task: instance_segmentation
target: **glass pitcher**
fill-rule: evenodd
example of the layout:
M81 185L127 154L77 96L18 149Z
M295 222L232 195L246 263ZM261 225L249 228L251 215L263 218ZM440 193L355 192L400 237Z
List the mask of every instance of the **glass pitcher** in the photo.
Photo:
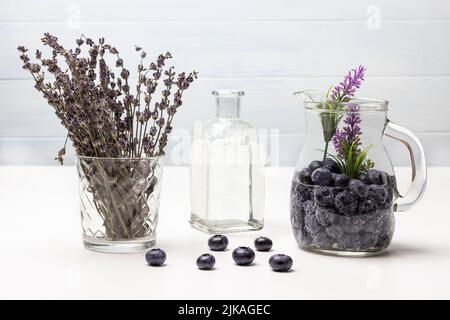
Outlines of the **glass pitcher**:
M324 91L313 89L293 93L303 101L307 126L307 139L296 165L291 187L290 208L291 222L295 237L302 249L320 253L348 256L365 256L380 253L390 245L395 227L394 212L407 210L420 199L425 189L426 181L426 163L423 149L417 137L410 131L387 119L388 101L360 98L354 98L347 102L336 102L329 99ZM411 160L412 178L409 189L405 195L400 195L397 190L395 175L391 161L383 143L385 136L395 139L406 146Z

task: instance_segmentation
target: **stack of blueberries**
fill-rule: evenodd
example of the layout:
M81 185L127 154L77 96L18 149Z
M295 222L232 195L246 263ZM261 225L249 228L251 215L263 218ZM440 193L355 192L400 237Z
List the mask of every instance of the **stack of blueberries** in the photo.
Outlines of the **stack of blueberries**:
M291 190L291 220L295 236L301 247L325 250L363 251L378 251L388 247L392 237L394 224L393 211L394 202L398 194L395 177L379 170L371 169L361 175L357 178L351 179L340 171L334 160L327 158L324 162L316 160L311 162L307 167L295 172Z

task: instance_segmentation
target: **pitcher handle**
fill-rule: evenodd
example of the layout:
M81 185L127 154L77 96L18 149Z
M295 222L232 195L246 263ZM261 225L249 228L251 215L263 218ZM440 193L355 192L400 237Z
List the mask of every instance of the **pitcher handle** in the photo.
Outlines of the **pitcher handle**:
M408 190L405 195L400 195L395 205L396 211L405 211L411 208L422 196L425 190L427 178L427 172L425 156L423 148L418 138L409 130L394 123L388 120L384 131L384 135L400 142L407 148L410 156L412 173L411 178L411 183Z

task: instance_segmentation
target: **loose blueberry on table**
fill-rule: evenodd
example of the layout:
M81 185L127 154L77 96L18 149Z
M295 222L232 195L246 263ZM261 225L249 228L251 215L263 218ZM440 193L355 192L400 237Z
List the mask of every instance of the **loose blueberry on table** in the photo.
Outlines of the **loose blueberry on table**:
M267 237L259 237L255 239L254 244L257 251L267 251L271 250L273 244L272 240Z
M163 250L159 249L150 249L150 250L146 252L145 258L147 263L151 266L159 266L163 265L166 259L166 254Z
M276 254L272 256L271 256L269 260L269 264L271 268L275 271L280 272L286 272L290 270L293 264L293 261L291 257L287 255L283 254Z
M200 270L210 270L214 267L215 263L215 259L213 255L207 253L200 256L199 256L196 262L197 266Z
M209 238L208 243L209 248L213 251L224 251L227 247L229 242L227 237L223 235L213 235L213 236Z
M255 258L255 253L251 248L242 246L233 250L232 257L236 264L242 266L247 266L253 263L253 262Z

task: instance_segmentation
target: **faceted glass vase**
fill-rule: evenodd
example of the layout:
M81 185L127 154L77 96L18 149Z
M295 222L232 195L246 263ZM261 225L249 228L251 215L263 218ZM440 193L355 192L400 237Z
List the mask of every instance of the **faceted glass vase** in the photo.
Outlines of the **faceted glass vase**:
M307 139L297 162L292 182L290 202L291 223L296 240L302 249L319 253L344 256L367 256L377 254L389 247L393 237L395 226L394 212L409 210L421 197L426 187L426 165L424 151L417 137L410 131L391 122L387 117L388 105L387 101L361 98L354 98L346 102L335 102L326 98L327 94L318 90L308 90L295 93L303 100L307 126ZM404 144L409 154L404 153L411 161L411 183L406 194L400 195L397 190L395 174L390 158L384 146L384 138L391 138ZM349 152L345 152L346 157L338 153L335 141L331 138L338 132L352 132L348 130L360 131L357 149L349 158ZM367 156L373 163L367 164L367 169L355 171L351 161L361 154L363 150L367 150ZM350 129L350 123L357 123L358 129Z
M101 158L77 156L77 168L79 179L79 188L82 234L85 247L92 250L101 252L122 253L140 251L153 246L156 240L156 229L158 218L159 200L162 176L163 162L162 157L144 158Z
M209 233L221 233L257 230L263 228L265 189L265 177L264 173L265 165L264 152L259 142L256 130L240 118L240 99L243 94L243 91L236 91L223 90L213 92L217 102L216 116L205 123L199 132L196 130L191 148L191 215L190 222L193 227Z

